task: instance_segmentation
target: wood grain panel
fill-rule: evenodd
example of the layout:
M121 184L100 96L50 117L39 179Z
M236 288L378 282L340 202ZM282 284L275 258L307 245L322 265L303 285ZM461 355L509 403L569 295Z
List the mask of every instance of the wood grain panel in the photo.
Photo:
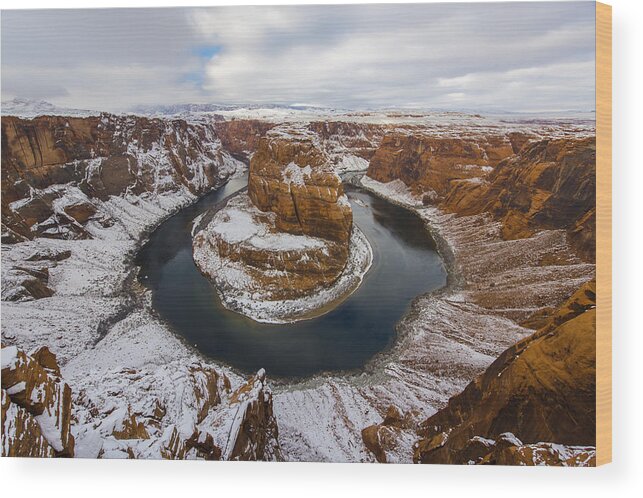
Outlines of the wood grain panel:
M611 196L612 188L612 148L612 10L611 6L596 2L596 83L597 183L597 256L597 356L596 360L597 390L596 395L597 423L597 465L608 463L612 461L612 218L611 214L612 206Z

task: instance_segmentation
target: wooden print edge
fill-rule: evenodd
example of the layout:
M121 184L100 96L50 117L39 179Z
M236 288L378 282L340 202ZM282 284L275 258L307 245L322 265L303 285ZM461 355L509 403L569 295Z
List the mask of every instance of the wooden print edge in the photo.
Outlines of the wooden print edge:
M602 465L612 461L612 200L611 196L612 188L612 6L596 2L596 187L596 246L597 310L596 327L596 465Z

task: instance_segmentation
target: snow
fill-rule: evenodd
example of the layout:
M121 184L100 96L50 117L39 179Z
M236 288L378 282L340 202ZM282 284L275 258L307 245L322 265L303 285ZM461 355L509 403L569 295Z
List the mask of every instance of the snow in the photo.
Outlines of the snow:
M1 369L10 368L12 371L15 367L15 364L17 360L17 353L18 351L16 346L9 346L1 348Z
M259 249L270 249L274 251L283 252L320 248L324 247L324 242L320 239L304 235L296 235L279 232L271 232L271 224L262 222L260 218L274 218L274 216L263 213L253 206L248 197L244 194L230 200L225 208L217 213L207 228L208 232L215 234L221 239L231 244L243 243ZM195 219L194 226L198 225Z
M296 164L292 162L286 166L282 172L282 178L286 184L300 186L305 186L305 179L310 179L312 173L312 169L310 165L308 165L301 167Z
M7 394L12 395L16 394L25 390L26 388L26 382L22 381L6 389L7 393Z
M242 262L223 258L219 254L219 241L260 250L268 250L286 255L299 254L302 261L306 261L310 251L325 251L327 255L329 241L305 235L296 235L274 231L274 214L261 212L253 205L246 193L231 198L225 207L216 213L209 224L195 235L193 256L198 267L216 283L218 293L224 306L262 323L286 323L308 318L312 312L356 291L373 261L372 250L368 241L358 228L354 228L350 241L350 251L347 265L335 283L330 288L319 288L314 294L291 300L265 300L253 277Z
M405 207L413 208L422 206L422 199L412 193L407 185L401 180L397 179L387 183L382 183L375 180L364 174L361 179L361 185L368 190Z
M343 154L338 164L335 165L335 170L339 173L355 172L366 171L369 165L369 161L363 158L349 153L350 154Z
M9 101L3 101L0 105L1 112L3 116L16 116L24 118L32 118L43 115L60 115L82 117L100 115L100 111L95 111L76 109L65 108L59 107L45 101L40 101L23 98L15 98Z

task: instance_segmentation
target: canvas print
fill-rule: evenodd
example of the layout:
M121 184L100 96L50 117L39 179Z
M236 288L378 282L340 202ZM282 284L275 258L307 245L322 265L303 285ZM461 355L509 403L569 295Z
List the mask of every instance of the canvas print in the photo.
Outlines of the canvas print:
M1 23L2 59L2 456L44 457L591 466L596 465L596 4L592 2L477 3L58 10L4 10Z

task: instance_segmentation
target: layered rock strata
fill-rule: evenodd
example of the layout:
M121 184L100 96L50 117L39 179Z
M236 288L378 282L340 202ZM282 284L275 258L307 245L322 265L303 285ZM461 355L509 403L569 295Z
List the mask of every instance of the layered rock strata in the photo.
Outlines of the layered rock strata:
M2 347L2 456L16 456L47 457L52 456L73 457L75 440L71 430L72 406L72 393L69 385L62 380L56 357L45 347L26 354L15 346Z
M480 438L496 440L509 431L522 441L531 444L547 441L568 445L594 446L596 434L596 379L596 309L595 281L581 287L548 321L542 329L503 352L482 374L466 387L462 393L450 399L447 406L423 422L420 429L421 438L415 447L414 460L423 463L483 463L489 460L500 463L509 461L502 451L498 455L498 444L482 449ZM472 456L475 451L480 451L479 459ZM511 446L523 446L522 442Z
M260 321L289 321L304 317L355 289L373 259L367 240L352 223L352 211L340 180L325 155L309 142L294 140L267 139L262 141L251 160L247 192L234 197L203 226L196 226L193 245L195 262L202 272L214 281L226 306Z
M181 190L192 195L200 195L220 184L222 178L243 167L234 157L245 159L255 147L259 138L271 126L260 125L253 121L221 123L189 123L183 120L167 120L104 114L91 117L42 116L29 120L8 116L2 117L2 240L9 243L40 237L64 239L92 239L91 226L106 227L113 222L100 206L114 196L140 196L149 198Z
M74 170L74 164L59 163L38 182L32 181L26 163L16 161L22 147L8 149L4 127L13 120L25 126L52 127L61 135L68 119L46 117L29 120L3 117L2 198L3 269L2 340L28 351L47 343L56 354L66 383L72 387L76 457L214 458L227 447L198 427L216 427L208 421L219 421L224 441L231 430L224 422L234 419L238 405L228 405L229 396L246 382L221 366L205 364L147 309L130 310L122 290L131 266L125 255L134 253L137 243L162 219L199 196L167 173L173 138L161 139L146 150L143 129L136 137L130 132L147 119L106 115L118 144L121 137L139 160L143 157L150 189L113 189L105 202L98 197L100 186L81 197L82 185L56 171ZM329 376L295 387L280 390L271 395L273 416L279 421L279 443L262 455L268 459L276 447L285 459L303 461L376 461L376 456L362 440L362 429L375 425L386 427L381 434L387 461L412 461L418 425L411 420L425 420L445 406L505 350L540 327L558 305L594 274L591 259L579 260L580 253L568 247L574 236L590 241L594 233L583 228L596 216L589 212L571 229L546 230L518 239L504 239L502 223L488 212L458 217L427 197L423 206L424 188L411 192L403 181L391 175L398 190L389 189L390 184L376 184L381 195L418 211L450 250L459 283L443 292L417 298L400 326L396 344L368 368L377 375L364 374L355 380L343 375ZM338 169L364 169L385 134L404 132L408 134L450 138L493 135L504 129L527 129L522 133L533 138L593 136L593 123L579 125L568 121L519 125L446 113L436 116L379 115L372 117L353 114L310 123L275 125L281 118L274 119L266 128L305 128ZM183 145L197 152L220 150L224 161L213 166L218 185L237 167L234 158L246 158L259 146L261 129L240 124L229 137L209 126L210 120L201 117L198 124L186 123L190 135L199 137L198 127L216 130L206 140ZM89 200L98 212L82 222L92 208L67 208L91 238L74 241L76 225L60 212L41 227L39 221L23 230L13 230L31 216L18 200L35 207L39 196L46 207L36 218L46 221L56 209L51 197L68 193L74 194L70 206ZM575 461L564 458L572 448L548 442L524 443L506 451L507 436L501 435L482 444L499 449L493 459L508 462L500 453L551 454L573 465L586 465L581 448ZM30 433L33 419L11 402L3 412L3 433L17 440ZM228 378L231 386L220 390L221 401L213 407L207 385L213 386L211 369L219 373L219 383ZM54 293L50 296L21 290L22 283L34 277ZM478 168L462 182L483 183L494 165ZM391 403L398 406L405 423L383 423ZM113 169L119 166L96 152L109 186ZM98 434L95 429L116 407L122 408L113 427L107 421ZM53 454L45 441L28 445L37 454ZM173 119L151 120L172 130ZM212 164L205 153L193 166ZM85 159L69 157L83 172ZM204 406L209 406L206 418L199 421ZM22 272L38 268L39 277ZM10 397L3 392L3 409ZM108 153L120 156L117 147ZM45 281L41 267L49 272Z
M341 180L334 170L327 157L311 143L292 139L267 139L261 142L251 161L248 185L248 194L253 203L258 209L275 213L275 225L278 230L297 235L301 234L336 241L345 246L351 234L352 222L352 211L343 190Z
M501 136L489 136L475 139L437 138L408 135L387 135L369 163L368 177L380 183L400 182L427 205L435 205L444 210L461 216L488 213L502 223L502 234L505 239L527 238L542 229L565 229L574 248L579 256L591 263L595 257L595 137L536 140L528 134L515 132Z

